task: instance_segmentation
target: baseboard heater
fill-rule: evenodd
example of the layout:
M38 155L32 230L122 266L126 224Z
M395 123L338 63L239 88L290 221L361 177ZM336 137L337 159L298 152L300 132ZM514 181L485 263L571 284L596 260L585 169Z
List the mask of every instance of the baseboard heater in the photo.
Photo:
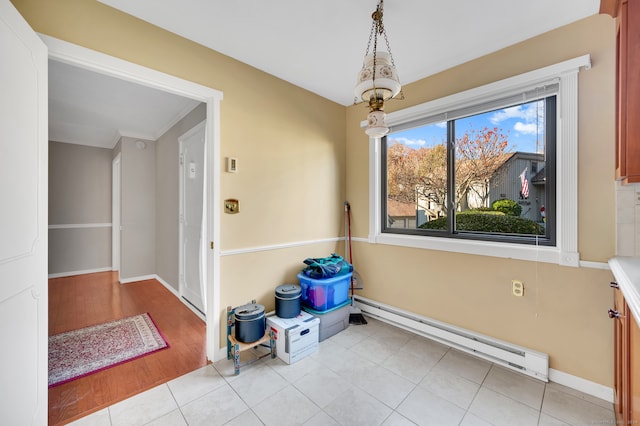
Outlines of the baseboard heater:
M441 343L543 381L548 382L549 362L548 355L484 335L476 333L448 324L412 313L359 296L354 296L354 306L360 309L365 314L403 329L431 339Z

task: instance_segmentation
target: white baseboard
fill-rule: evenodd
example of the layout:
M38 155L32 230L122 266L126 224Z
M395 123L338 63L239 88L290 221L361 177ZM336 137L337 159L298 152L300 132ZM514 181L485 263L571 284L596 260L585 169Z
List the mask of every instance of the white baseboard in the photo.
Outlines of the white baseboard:
M174 287L157 275L155 275L154 278L170 291L177 297L180 297L178 292Z
M154 279L155 279L159 282L165 287L186 306L195 314L202 320L206 322L206 317L200 311L195 308L188 302L184 298L180 296L178 291L174 287L157 275L154 275Z
M214 361L217 361L227 359L227 350L226 346L223 347L218 349L214 355Z
M71 271L58 273L49 274L47 278L55 278L72 276L79 275L95 273L102 272L112 271L112 267L110 265L109 267L92 269L75 271Z
M549 371L549 380L564 386L568 387L609 402L613 403L614 397L614 393L613 389L603 385L560 371L550 368Z
M134 277L126 278L120 278L120 284L124 284L139 281L154 279L157 279L157 275L153 274L148 275Z

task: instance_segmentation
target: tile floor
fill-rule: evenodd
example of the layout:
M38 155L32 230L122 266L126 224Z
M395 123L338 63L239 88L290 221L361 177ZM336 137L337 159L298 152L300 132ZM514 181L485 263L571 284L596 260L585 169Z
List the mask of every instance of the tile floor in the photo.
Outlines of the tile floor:
M306 425L310 426L345 425L461 425L465 426L494 425L522 426L529 425L615 425L615 419L612 404L554 383L544 383L373 319L369 319L369 325L354 325L319 344L318 352L291 365L267 357L241 369L240 375L234 376L232 361L222 360L83 418L72 424L97 426L142 425Z

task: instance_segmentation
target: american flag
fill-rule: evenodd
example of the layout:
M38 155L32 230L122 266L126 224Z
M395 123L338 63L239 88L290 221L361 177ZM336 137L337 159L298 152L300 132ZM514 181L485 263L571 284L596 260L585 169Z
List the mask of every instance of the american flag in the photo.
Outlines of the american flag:
M520 194L521 198L527 199L529 195L529 185L527 175L527 168L525 168L523 172L519 175L521 182L521 187Z

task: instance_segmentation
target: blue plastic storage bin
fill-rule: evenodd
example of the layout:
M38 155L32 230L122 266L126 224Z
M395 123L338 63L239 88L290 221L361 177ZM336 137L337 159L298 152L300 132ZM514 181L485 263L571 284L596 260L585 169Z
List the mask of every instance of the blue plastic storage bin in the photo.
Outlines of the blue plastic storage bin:
M349 291L352 273L349 273L331 278L319 279L313 279L300 272L297 276L301 287L301 301L303 305L317 311L324 311L335 308L348 300L349 296Z

